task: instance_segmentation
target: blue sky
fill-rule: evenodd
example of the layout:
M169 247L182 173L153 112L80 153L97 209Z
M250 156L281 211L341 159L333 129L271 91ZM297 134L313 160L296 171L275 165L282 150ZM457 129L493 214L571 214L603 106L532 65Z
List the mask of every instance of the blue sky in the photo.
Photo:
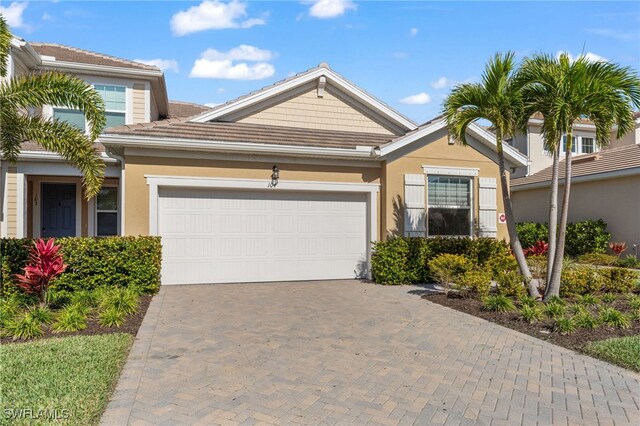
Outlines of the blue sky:
M400 2L332 0L266 2L201 0L192 2L14 2L2 0L0 7L16 34L30 41L55 42L130 59L155 60L164 67L170 98L201 103L221 103L327 61L333 69L416 121L424 121L438 114L442 100L454 83L478 79L487 59L497 51L513 50L520 57L536 52L568 51L574 56L584 53L640 69L640 2Z

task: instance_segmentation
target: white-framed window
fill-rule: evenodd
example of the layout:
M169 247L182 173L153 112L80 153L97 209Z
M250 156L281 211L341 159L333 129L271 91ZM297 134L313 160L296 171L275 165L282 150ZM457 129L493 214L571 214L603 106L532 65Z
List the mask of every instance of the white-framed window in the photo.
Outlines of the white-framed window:
M105 106L106 124L105 128L120 126L126 124L126 87L118 85L94 84L93 87L101 96L104 102ZM67 122L77 127L83 131L87 130L87 122L83 112L78 110L60 107L53 107L53 118Z
M584 154L593 153L597 151L594 137L580 136L572 136L572 143L571 152L575 154ZM565 134L562 138L561 154L565 154L567 145L567 138Z
M472 236L472 196L473 178L466 176L429 175L427 186L427 236Z
M118 187L105 186L100 191L96 197L96 218L95 220L96 236L113 236L118 235Z

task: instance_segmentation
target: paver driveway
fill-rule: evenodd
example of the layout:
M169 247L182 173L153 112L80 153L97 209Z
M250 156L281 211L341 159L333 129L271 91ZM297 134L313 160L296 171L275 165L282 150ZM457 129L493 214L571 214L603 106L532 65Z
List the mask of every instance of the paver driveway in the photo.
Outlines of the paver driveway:
M116 391L103 418L103 424L251 424L255 423L354 424L521 424L640 424L640 377L636 374L423 300L415 293L416 287L385 287L353 281L163 287L150 307Z

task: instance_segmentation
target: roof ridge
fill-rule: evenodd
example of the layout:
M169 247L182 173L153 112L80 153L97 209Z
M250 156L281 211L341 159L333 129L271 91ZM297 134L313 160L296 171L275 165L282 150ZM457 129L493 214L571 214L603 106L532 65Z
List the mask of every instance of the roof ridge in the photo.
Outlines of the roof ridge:
M151 70L161 71L159 67L152 65L142 63L127 59L89 50L83 49L73 46L66 45L57 43L37 42L29 42L29 44L37 46L49 46L67 49L78 52L94 56L112 60L132 65L135 65ZM41 56L47 56L46 54Z

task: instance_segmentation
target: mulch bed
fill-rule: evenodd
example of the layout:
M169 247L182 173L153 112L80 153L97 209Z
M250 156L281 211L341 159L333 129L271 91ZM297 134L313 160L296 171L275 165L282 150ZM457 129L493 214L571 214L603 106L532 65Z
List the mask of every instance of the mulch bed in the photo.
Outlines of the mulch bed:
M518 312L502 313L490 312L482 309L482 303L474 299L448 297L443 294L424 294L421 298L486 320L554 344L570 349L585 353L584 347L590 342L616 337L640 335L640 321L633 321L629 329L608 328L600 327L594 330L578 329L567 336L553 331L553 320L545 319L537 323L531 324L520 320ZM618 300L610 305L624 312L626 301Z
M55 333L47 326L43 326L44 335L41 338L21 340L14 340L10 337L0 337L0 344L11 343L20 343L31 342L42 339L82 335L93 335L119 333L127 333L136 336L139 329L142 323L147 310L154 295L141 295L139 299L139 307L135 314L127 316L124 324L119 327L101 327L98 321L97 316L93 315L87 319L87 328L76 332L67 332Z

